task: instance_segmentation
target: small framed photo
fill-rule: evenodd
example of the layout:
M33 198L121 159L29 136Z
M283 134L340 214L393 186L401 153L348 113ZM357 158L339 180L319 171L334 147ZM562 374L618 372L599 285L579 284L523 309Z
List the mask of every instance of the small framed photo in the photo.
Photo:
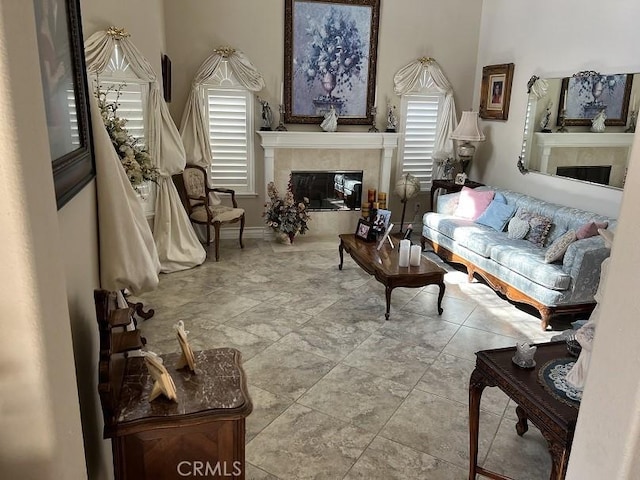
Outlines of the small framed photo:
M372 228L373 224L364 219L360 218L356 229L355 236L360 239L367 242L373 241L375 239L375 235Z
M486 119L507 120L508 118L512 81L514 70L514 63L486 66L483 69L479 114L480 118Z
M384 233L377 246L377 250L380 250L383 246L386 241L389 241L391 247L393 250L394 246L393 243L389 235L394 225L393 223L389 223Z
M464 185L467 179L467 175L464 173L461 173L457 174L454 181L456 185Z
M373 229L375 233L380 234L384 233L389 223L391 216L391 211L383 209L378 209L374 218L373 223Z

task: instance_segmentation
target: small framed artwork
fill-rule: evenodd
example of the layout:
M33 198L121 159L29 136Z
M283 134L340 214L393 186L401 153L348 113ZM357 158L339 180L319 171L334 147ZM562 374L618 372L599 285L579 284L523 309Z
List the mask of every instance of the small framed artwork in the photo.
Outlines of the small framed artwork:
M383 209L378 209L374 218L373 223L373 230L378 234L384 233L388 225L391 217L391 211Z
M394 224L390 222L386 229L377 246L377 250L380 250L383 246L386 241L389 241L390 245L390 246L393 250L394 246L392 239L391 241L390 233L393 228Z
M176 368L179 369L183 368L186 366L195 374L195 357L192 350L187 338L187 332L184 327L184 323L181 319L174 327L177 333L177 337L181 350L182 354L177 363Z
M585 71L563 79L561 89L558 111L558 118L564 117L565 125L572 126L589 126L596 115L603 111L606 117L605 126L626 126L633 76L632 74L602 74L592 71Z
M310 123L319 124L332 107L338 115L340 124L372 124L372 109L374 105L378 32L381 0L285 0L284 63L284 89L282 102L285 106L285 123Z
M37 39L50 150L57 206L58 210L78 193L95 175L89 107L88 91L79 0L34 0L35 19L37 24Z
M514 63L486 66L483 69L480 106L479 113L480 118L486 119L507 120L508 118L511 91L514 69Z
M456 185L464 185L467 179L467 175L464 173L461 173L457 174L454 181Z
M355 236L360 239L367 242L373 241L375 239L375 235L372 228L373 224L364 219L360 218L356 229Z

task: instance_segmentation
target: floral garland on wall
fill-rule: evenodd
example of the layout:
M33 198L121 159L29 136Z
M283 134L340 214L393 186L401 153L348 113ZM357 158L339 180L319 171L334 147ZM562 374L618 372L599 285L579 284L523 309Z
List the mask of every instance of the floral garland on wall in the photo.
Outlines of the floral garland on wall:
M138 193L142 193L142 186L148 182L156 182L159 175L158 169L153 163L152 157L149 155L147 147L141 144L140 140L130 135L126 128L127 120L119 117L117 113L120 91L124 84L117 87L110 86L104 91L98 83L95 89L95 94L104 124L115 150L120 158L123 167L132 186ZM107 97L113 90L116 95L115 101L109 101Z

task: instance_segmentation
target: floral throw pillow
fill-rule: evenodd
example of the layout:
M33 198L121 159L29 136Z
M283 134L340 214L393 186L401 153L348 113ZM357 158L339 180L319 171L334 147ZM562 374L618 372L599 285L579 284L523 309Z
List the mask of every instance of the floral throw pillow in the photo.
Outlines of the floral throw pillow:
M570 244L576 241L576 233L574 230L570 230L555 240L552 244L547 250L545 254L545 263L551 263L558 260L562 260L565 253Z
M552 220L541 215L526 211L519 211L518 217L529 222L529 231L524 238L540 248L544 247L545 242L552 225Z
M509 221L508 228L508 232L507 236L511 239L524 239L528 232L530 227L529 222L518 217L514 217Z

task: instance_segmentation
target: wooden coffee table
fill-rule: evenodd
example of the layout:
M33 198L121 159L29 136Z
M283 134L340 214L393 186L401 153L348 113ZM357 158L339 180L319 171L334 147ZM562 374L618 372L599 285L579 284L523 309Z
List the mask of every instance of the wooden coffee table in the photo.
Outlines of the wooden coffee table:
M421 256L420 266L398 267L398 246L393 250L387 242L380 250L376 249L378 243L362 241L353 234L341 234L339 249L340 260L339 269L342 270L343 264L343 251L346 251L361 268L385 286L386 306L385 319L389 320L391 292L395 287L417 288L435 284L439 286L439 292L437 306L439 316L443 311L441 304L445 291L444 275L445 271L433 262Z

